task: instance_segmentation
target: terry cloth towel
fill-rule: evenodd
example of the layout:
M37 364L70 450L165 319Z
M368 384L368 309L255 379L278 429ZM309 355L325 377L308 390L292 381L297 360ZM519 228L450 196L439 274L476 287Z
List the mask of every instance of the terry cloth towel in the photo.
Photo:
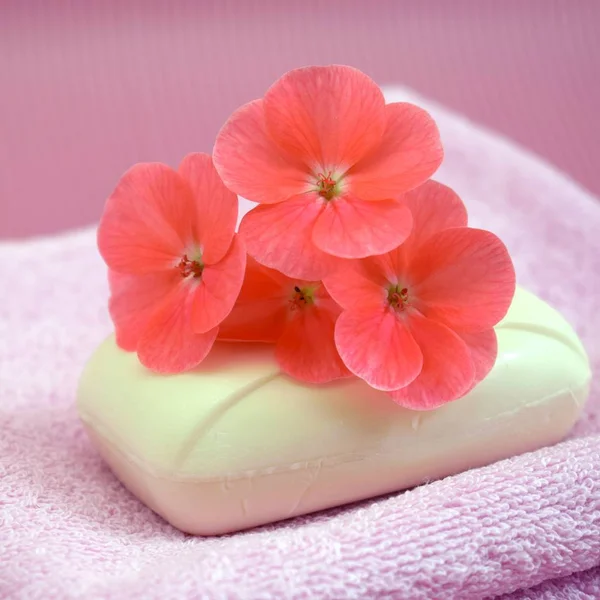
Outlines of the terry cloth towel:
M429 108L439 122L447 157L437 177L455 188L469 207L473 225L492 229L505 240L515 261L520 282L563 311L588 347L596 377L584 417L564 443L388 496L222 538L193 538L174 529L125 490L101 460L82 431L74 406L77 381L86 359L112 327L106 310L107 292L105 269L97 253L93 229L0 246L0 598L37 600L72 598L143 599L194 598L219 599L471 599L512 593L511 598L593 598L600 586L600 489L600 237L600 203L568 179L523 150L457 116L402 89L388 90L388 100L410 99Z

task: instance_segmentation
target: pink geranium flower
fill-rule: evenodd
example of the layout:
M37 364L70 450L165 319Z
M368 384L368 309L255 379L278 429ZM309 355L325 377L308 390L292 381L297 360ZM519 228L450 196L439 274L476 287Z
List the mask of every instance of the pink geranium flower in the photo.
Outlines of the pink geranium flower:
M337 321L335 329L336 346L346 366L355 374L377 389L388 391L397 403L408 408L423 410L431 409L462 396L486 375L494 364L497 352L496 338L493 328L506 313L515 291L515 271L504 244L493 233L467 227L467 214L461 200L448 188L431 180L404 197L414 217L413 232L403 245L384 255L353 261L349 267L326 278L323 284L344 310Z
M331 298L321 283L292 279L275 270L265 267L248 256L247 270L243 286L233 311L222 324L218 338L233 341L254 341L276 343L275 355L282 371L300 380L311 383L322 383L351 375L340 359L334 343L334 323L341 310Z
M407 103L385 104L381 90L371 79L356 69L344 66L299 68L286 74L269 89L263 99L251 102L235 112L219 132L214 149L215 165L226 185L236 193L261 204L244 217L240 229L249 253L261 263L295 277L317 281L343 264L342 259L364 257L389 251L399 245L410 233L412 221L410 212L397 197L427 180L438 169L443 153L436 124L424 110Z
M138 164L131 168L122 178L107 202L98 232L98 248L108 266L111 291L110 313L115 325L117 343L123 350L136 351L142 364L157 372L174 373L193 368L205 358L216 339L220 323L231 311L243 282L246 254L243 245L234 233L237 216L237 197L223 186L209 155L191 154L184 158L177 172L160 163Z

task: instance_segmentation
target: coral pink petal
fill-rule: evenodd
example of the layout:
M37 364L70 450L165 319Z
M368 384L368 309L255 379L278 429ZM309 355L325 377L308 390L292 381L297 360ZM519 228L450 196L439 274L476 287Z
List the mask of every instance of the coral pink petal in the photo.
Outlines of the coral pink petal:
M258 300L236 304L233 310L221 324L219 330L219 339L229 341L261 342L272 343L276 342L282 335L289 309L285 301L277 298L270 298L262 301Z
M444 229L467 226L468 218L466 209L464 204L457 194L450 188L436 181L429 180L417 188L403 195L402 200L411 212L413 219L413 227L410 235L403 246L403 251L410 255L428 238L435 233Z
M288 293L284 291L295 281L279 271L269 268L255 260L252 256L248 255L244 282L240 296L254 299L275 296L273 295Z
M193 222L194 236L194 241L202 246L202 259L205 264L212 264L221 260L230 247L236 226L238 210L238 200L236 195L225 187L214 167L211 157L203 152L186 155L179 167L179 173L188 184L193 194L196 208L196 217Z
M426 316L442 322L454 329L465 331L479 331L493 327L507 312L515 292L515 272L507 249L497 236L487 231L468 228L453 228L436 233L420 246L418 253L410 266L411 292L415 296L416 305Z
M244 246L238 235L235 235L228 251L221 261L215 264L205 266L200 281L196 284L198 288L192 309L191 328L196 333L204 333L219 325L231 311L239 294L243 282L246 263L246 255Z
M455 331L456 334L461 337L468 347L474 367L474 380L471 388L480 382L489 374L495 363L498 349L496 333L494 329L489 329L484 331L474 332L465 332Z
M264 120L263 104L261 100L257 100L243 106L232 115L219 132L214 147L213 158L216 169L227 187L234 192L250 200L260 203L277 203L308 189L309 174L305 166L288 156L277 147L266 132Z
M393 400L404 407L416 410L431 410L460 397L471 387L475 374L470 352L465 342L450 329L441 324L414 313L409 318L410 330L423 355L423 367L418 377L405 387L390 394Z
M218 326L203 334L194 333L191 326L192 308L196 301L196 296L200 288L188 279L182 279L150 321L146 327L143 335L139 339L137 351L140 362L148 368L156 372L166 374L172 374L190 370L199 364L209 353L217 336Z
M406 103L393 103L386 106L387 124L381 144L348 171L348 181L353 193L365 200L375 200L387 198L396 198L401 194L418 186L430 178L442 162L443 152L438 129L434 121L428 113L419 107Z
M390 284L388 277L387 259L388 254L358 260L350 261L346 267L336 271L324 278L323 283L329 293L340 306L345 309L361 308L367 306L381 306L385 305Z
M276 346L276 358L283 372L295 378L308 383L320 384L351 375L339 356L334 343L334 328L337 312L321 309L315 306L311 306L291 313L291 318L288 322L281 337Z
M289 301L293 294L294 281L277 271L267 268L248 255L245 277L239 296L232 311L220 326L219 339L245 341L275 342L281 336L289 308Z
M420 349L410 332L403 318L387 308L365 308L342 312L337 321L335 331L335 341L339 354L349 370L375 388L387 391L395 390L408 384L416 378L421 371L423 359Z
M351 67L334 65L325 67L310 67L293 70L282 77L268 90L264 98L265 118L268 130L276 143L284 150L300 159L309 167L316 170L327 169L344 170L353 164L381 142L386 122L385 103L381 90L368 76Z
M326 253L344 258L361 258L385 253L400 245L409 235L412 225L412 217L410 211L402 202L395 200L384 200L376 202L364 201L350 195L344 195L324 204L324 209L320 212L312 232L312 239L316 246Z
M153 272L173 266L179 258L189 238L195 215L193 196L188 186L178 173L165 165L151 163L136 165L126 172L107 201L98 231L98 247L109 268L119 272L137 274Z
M345 264L344 260L325 253L312 242L312 231L315 223L323 208L323 201L318 195L313 193L299 195L285 202L274 205L259 205L245 215L240 224L240 233L244 240L249 254L262 264L278 270L291 277L313 281L320 280L325 276Z
M122 274L109 269L109 282L111 293L109 304L109 311L115 327L117 344L123 349L129 351L136 351L138 341L155 312L178 284L181 278L174 268L173 270L143 275L136 275Z

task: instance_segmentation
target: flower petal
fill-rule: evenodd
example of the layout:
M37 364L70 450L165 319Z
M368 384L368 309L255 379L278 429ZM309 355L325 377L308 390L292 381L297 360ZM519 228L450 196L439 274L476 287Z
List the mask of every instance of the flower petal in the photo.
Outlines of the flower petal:
M384 200L376 202L366 202L348 194L324 203L324 209L320 212L312 232L312 239L316 246L328 254L345 258L358 258L385 253L400 245L409 235L412 224L411 212L398 200Z
M159 271L171 267L177 261L190 238L191 226L195 216L193 196L185 181L170 167L157 163L147 163L133 166L120 180L115 190L107 201L98 231L98 245L101 255L112 270L125 273L140 274Z
M467 214L463 202L453 190L443 184L430 180L414 190L403 195L401 201L411 212L413 224L408 238L398 247L386 253L351 262L343 271L337 271L326 278L324 282L329 291L339 304L346 309L362 306L368 301L374 300L380 302L383 291L391 284L398 284L406 272L410 258L418 251L418 246L434 233L452 227L467 226ZM379 205L379 202L362 202L368 205ZM337 228L331 227L332 232Z
M351 67L334 65L323 67L308 67L290 71L273 84L264 97L265 118L268 130L275 142L285 151L301 160L309 167L317 170L349 167L380 143L386 123L385 103L381 90L368 76Z
M436 232L451 228L467 226L468 218L466 208L459 196L451 188L433 180L429 180L415 189L405 194L401 198L411 212L413 220L411 234L403 245L403 251L409 256L413 254L423 242Z
M233 113L218 134L213 151L213 158L216 169L227 187L237 194L258 203L276 203L307 190L309 177L305 167L284 153L270 138L265 127L263 105L262 100L256 100L243 106Z
M387 198L397 198L400 194L415 188L430 178L442 162L443 152L438 129L432 117L423 109L408 103L393 103L386 105L387 126L380 145L348 171L348 181L353 193L365 200L375 200Z
M239 231L244 240L249 254L262 264L278 270L291 277L313 281L320 280L326 275L344 264L344 260L325 253L312 242L312 230L319 214L323 209L323 200L316 194L301 194L282 203L274 205L259 205L245 215L241 222Z
M466 209L462 201L452 189L433 180L429 180L417 188L401 196L401 200L411 212L413 220L413 224L410 235L400 246L389 252L389 263L396 278L407 283L407 275L411 262L420 251L420 245L435 233L453 227L466 227L468 219Z
M314 305L293 312L276 346L276 358L283 372L295 378L308 383L320 384L351 375L339 356L334 341L334 326L339 310L335 311L320 308Z
M119 347L128 351L135 351L139 340L152 317L162 303L176 286L181 278L176 270L172 270L142 275L128 275L109 270L109 283L111 291L109 302L109 311L115 327L116 340Z
M420 349L407 327L403 318L387 308L365 308L342 312L337 321L335 331L335 341L339 354L349 370L376 389L391 391L406 385L415 379L421 371L423 360Z
M337 270L323 279L323 283L329 293L341 307L345 309L364 308L370 306L385 306L387 297L387 289L390 285L392 268L389 259L389 253L378 256L349 261L347 266Z
M468 391L484 379L489 374L495 363L497 356L498 349L496 333L494 329L487 329L487 330L475 332L455 332L466 344L469 350L474 369L474 379L471 387Z
M205 264L212 264L218 262L229 249L234 233L237 220L238 202L236 195L225 187L214 167L211 157L203 153L194 153L186 156L179 167L179 173L188 184L194 196L196 211L196 217L192 223L195 241L200 243L202 247L202 259Z
M192 307L196 301L195 297L201 287L193 284L189 279L182 279L150 321L146 327L143 335L139 339L137 351L140 362L148 368L156 372L165 374L182 372L194 368L208 355L217 336L218 327L201 334L193 333L191 325Z
M204 333L219 325L231 311L239 294L243 282L246 263L246 255L244 246L238 235L235 235L228 251L221 261L215 264L205 266L198 287L192 309L191 322L192 330L196 333Z
M507 249L497 236L487 231L463 227L444 230L433 235L419 248L418 254L410 265L411 293L415 298L417 308L427 317L440 321L454 329L462 331L479 331L493 327L507 312L515 292L515 272Z
M282 334L289 308L288 301L292 294L294 281L276 270L267 268L248 255L245 277L239 296L232 311L220 326L219 339L238 341L276 342Z
M448 327L412 312L409 320L410 330L423 355L423 367L417 378L406 386L390 394L394 401L404 407L416 410L431 410L460 397L469 390L476 374L469 349L463 340Z
M236 305L232 311L220 326L219 335L220 340L244 342L256 342L275 343L282 335L288 311L288 307L279 299L269 298L262 301L258 300L240 305Z

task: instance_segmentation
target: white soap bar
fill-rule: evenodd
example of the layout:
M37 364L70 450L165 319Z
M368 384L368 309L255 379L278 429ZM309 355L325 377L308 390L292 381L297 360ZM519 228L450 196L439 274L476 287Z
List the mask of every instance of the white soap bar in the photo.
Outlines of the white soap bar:
M518 290L508 315L497 328L499 347L497 362L489 376L465 397L432 412L416 412L397 407L385 393L375 391L356 378L321 386L305 386L279 373L270 345L219 343L198 370L175 376L157 376L140 365L135 354L120 351L112 336L99 347L84 371L78 394L78 411L94 443L122 482L141 500L179 529L196 534L218 534L242 529L405 488L557 442L566 435L580 413L589 390L590 371L585 351L573 330L557 312L528 292Z

